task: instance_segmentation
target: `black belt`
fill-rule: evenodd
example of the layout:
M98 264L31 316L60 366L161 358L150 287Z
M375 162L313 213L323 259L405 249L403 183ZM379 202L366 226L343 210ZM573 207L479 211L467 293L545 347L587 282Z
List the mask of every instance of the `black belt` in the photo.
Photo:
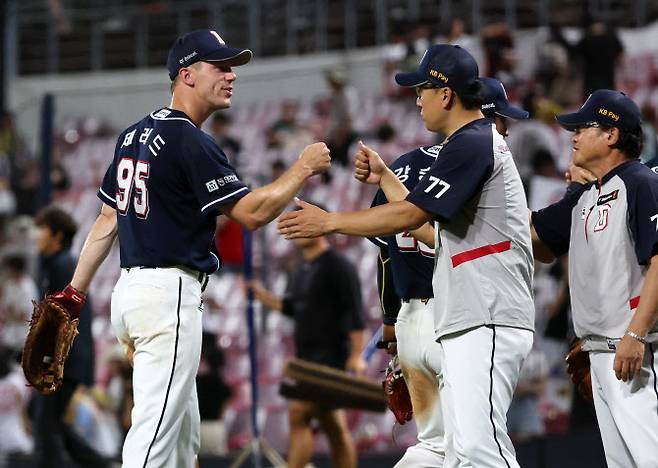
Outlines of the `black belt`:
M192 270L185 268L190 272L197 275L197 280L201 286L201 291L204 292L208 284L209 279L209 275L204 272ZM169 268L167 267L156 267L140 266L139 269L148 269ZM125 270L130 273L131 268L138 268L136 267L129 267ZM182 269L179 267L170 267L173 268L177 268Z
M428 303L430 299L434 299L431 297L427 298L403 298L400 300L404 303L408 303L412 300L418 300L426 304Z

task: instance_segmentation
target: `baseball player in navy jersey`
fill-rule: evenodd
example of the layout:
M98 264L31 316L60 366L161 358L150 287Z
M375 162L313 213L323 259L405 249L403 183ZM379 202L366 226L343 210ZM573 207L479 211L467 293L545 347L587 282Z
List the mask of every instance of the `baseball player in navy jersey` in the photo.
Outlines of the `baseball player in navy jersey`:
M278 220L279 231L287 238L310 237L332 232L369 237L385 236L419 228L429 221L438 221L433 280L434 303L433 326L440 349L440 400L445 422L446 456L456 456L459 466L498 467L519 467L506 428L506 416L522 364L533 343L534 309L531 289L533 266L530 232L527 221L527 205L520 178L509 149L490 121L482 116L477 64L470 54L456 45L435 45L427 50L417 71L395 75L399 85L417 88L417 103L427 130L448 135L439 156L426 174L405 199L357 212L329 213L299 200L302 210L286 213ZM385 177L379 186L391 184L399 190L406 190L396 177ZM365 170L361 176L375 183L377 177Z
M640 111L634 102L622 93L610 90L596 90L578 112L556 117L563 127L573 132L573 163L594 174L597 180L591 183L571 185L563 200L532 214L534 252L537 259L547 261L568 252L570 295L575 334L583 341L583 350L589 351L593 397L608 466L612 468L631 467L658 468L658 396L656 376L658 369L658 177L639 161L642 139Z
M192 467L199 447L199 414L195 382L201 348L201 293L209 275L219 268L220 260L212 249L217 214L225 214L249 229L258 228L278 216L310 176L328 169L330 164L329 152L323 143L310 144L291 168L273 183L252 191L239 179L222 150L199 126L215 111L230 107L236 74L231 67L247 64L252 55L251 51L228 47L216 31L198 30L180 36L171 47L167 63L173 96L170 106L156 110L122 132L117 142L115 153L98 194L104 205L86 240L72 281L62 294L77 301L82 300L97 269L107 255L115 238L120 238L121 275L112 294L111 320L118 338L133 361L134 407L132 411L132 424L123 446L123 467Z

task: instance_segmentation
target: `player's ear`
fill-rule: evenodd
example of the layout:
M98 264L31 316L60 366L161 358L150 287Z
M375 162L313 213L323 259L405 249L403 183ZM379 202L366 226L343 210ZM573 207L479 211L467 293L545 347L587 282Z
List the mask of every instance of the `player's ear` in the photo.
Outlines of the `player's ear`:
M447 87L439 88L439 92L442 93L441 100L441 104L444 109L448 109L451 107L454 96L454 92L451 88Z
M194 84L194 74L192 68L193 67L184 67L179 70L179 73L178 78L184 83L189 86L193 86Z
M608 146L612 146L616 144L619 140L620 136L620 132L618 128L614 127L613 127L606 131L606 138Z

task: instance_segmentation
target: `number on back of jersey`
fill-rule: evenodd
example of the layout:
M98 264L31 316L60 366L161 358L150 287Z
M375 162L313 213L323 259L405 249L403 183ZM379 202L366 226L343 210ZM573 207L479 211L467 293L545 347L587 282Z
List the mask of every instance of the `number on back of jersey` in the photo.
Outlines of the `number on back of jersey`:
M125 157L120 160L117 169L117 186L116 199L117 209L120 214L125 216L129 209L131 198L133 201L133 206L135 214L138 218L146 219L149 211L149 206L147 182L149 175L150 166L148 162L138 160L136 161L131 158Z

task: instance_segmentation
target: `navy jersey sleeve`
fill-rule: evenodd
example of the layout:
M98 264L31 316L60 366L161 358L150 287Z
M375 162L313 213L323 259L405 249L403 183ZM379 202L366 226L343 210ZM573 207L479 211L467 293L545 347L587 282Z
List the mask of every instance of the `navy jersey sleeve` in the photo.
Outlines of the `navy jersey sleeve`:
M438 221L450 221L460 210L481 188L493 170L493 156L491 140L488 140L488 146L478 141L473 142L464 135L459 135L442 149L440 156L408 196L407 200L428 212L434 213Z
M395 325L401 304L401 299L396 295L391 262L387 249L381 249L378 258L377 281L378 291L380 300L380 304L383 314L383 323L386 325Z
M112 161L107 170L103 179L102 184L97 194L102 202L117 210L116 199L117 184L116 167L115 163L119 146L118 142L123 140L123 133L118 140L115 149L115 154Z
M658 253L658 179L652 176L651 179L646 178L642 178L640 183L636 185L635 189L629 192L628 208L629 212L628 214L629 226L634 239L636 256L640 265L646 265L654 254Z
M570 184L564 197L559 201L547 207L532 213L532 221L534 228L542 242L547 246L556 257L563 255L568 251L570 237L572 212L584 190L592 185L590 184L585 185L576 183Z
M189 177L195 195L199 203L201 212L205 214L216 211L221 206L233 203L249 193L249 189L238 177L226 156L210 136L197 132L190 132L185 135L185 142L182 146L183 152L184 169Z

